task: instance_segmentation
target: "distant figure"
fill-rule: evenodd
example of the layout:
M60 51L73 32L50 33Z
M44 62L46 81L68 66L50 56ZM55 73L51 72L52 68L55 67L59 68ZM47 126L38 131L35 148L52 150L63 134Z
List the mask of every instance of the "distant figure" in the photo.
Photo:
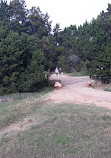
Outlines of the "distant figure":
M48 69L46 73L47 80L48 78L49 80L50 73L50 69Z
M57 67L56 66L55 73L57 77L59 75L59 71Z
M61 74L62 70L61 71L61 66L59 69L59 74Z

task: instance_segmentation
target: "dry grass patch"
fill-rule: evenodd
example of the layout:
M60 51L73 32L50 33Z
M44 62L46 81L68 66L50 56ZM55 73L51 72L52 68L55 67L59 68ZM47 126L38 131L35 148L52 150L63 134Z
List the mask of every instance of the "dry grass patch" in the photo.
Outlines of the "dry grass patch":
M27 118L32 119L32 123L28 122L29 126L23 130L14 131L11 135L7 132L2 133L0 141L0 157L7 158L64 158L90 158L88 157L95 158L109 158L111 151L111 115L110 111L105 109L89 105L89 106L64 103L62 104L54 104L51 100L47 101L41 98L36 98L32 97L32 98L22 101L18 104L16 104L16 109L18 106L19 112L18 111L19 118L19 122L24 120ZM9 111L8 115L13 115ZM22 108L25 107L26 111ZM5 113L4 116L7 114ZM14 117L17 118L17 116Z
M18 93L6 96L4 96L0 97L2 101L1 100L0 107L0 129L4 128L4 127L8 126L13 123L17 121L19 121L23 119L29 114L32 112L30 111L35 111L33 110L40 107L38 106L42 106L41 101L41 97L42 98L44 98L45 95L51 91L51 88L45 88L45 89L36 93ZM44 101L42 101L42 102L46 102ZM6 101L9 100L11 101Z

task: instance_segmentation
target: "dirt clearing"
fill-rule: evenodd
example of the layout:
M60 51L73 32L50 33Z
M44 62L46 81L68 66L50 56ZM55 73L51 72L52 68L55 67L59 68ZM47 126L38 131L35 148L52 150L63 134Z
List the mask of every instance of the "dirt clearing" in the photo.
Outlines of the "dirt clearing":
M53 99L55 103L68 102L73 102L83 104L81 103L89 104L93 104L99 106L106 107L110 109L111 109L111 92L104 91L100 89L95 89L89 86L88 87L88 83L89 77L85 76L79 77L66 76L68 75L55 76L54 73L50 78L50 80L57 80L55 79L61 80L62 84L62 88L60 89L56 89L55 91L51 92L49 98Z

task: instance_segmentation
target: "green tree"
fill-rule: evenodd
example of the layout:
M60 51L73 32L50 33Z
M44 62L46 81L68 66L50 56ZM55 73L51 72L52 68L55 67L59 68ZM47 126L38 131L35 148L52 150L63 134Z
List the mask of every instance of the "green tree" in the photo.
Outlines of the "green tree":
M91 63L91 70L90 68L91 76L98 79L99 79L104 83L110 83L111 81L111 53L110 49L108 52L107 50L103 52L98 52L96 57Z
M58 62L57 63L59 67L62 67L62 71L67 72L68 72L69 68L68 61L66 57L61 55L61 56L58 57Z
M40 38L40 39L44 36L48 36L49 32L50 34L51 28L51 22L49 22L49 18L48 14L43 14L38 6L36 9L36 7L32 7L29 11L28 16L28 23L29 21L28 25L29 33L35 36Z
M3 0L1 0L0 5L0 21L1 21L5 24L3 25L8 25L10 19L9 14L9 7L7 3L7 1Z
M11 31L10 31L5 38L0 41L0 62L1 60L0 67L1 71L0 76L0 94L3 94L15 92L33 91L37 89L43 85L41 84L45 82L44 69L44 57L37 47L35 40L32 36L26 35L28 34L23 33L20 35Z

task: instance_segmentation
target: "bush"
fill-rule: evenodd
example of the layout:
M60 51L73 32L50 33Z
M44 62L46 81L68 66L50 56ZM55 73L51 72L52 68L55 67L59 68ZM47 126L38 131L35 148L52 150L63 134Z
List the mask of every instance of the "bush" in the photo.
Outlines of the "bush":
M42 53L38 50L34 37L28 35L24 33L23 33L20 35L11 31L10 31L5 38L3 38L0 42L0 62L1 60L0 67L0 71L1 69L0 76L0 95L12 93L17 92L24 92L35 91L40 88L44 84L45 80L44 67L44 57Z
M99 79L104 83L110 83L111 81L111 52L107 52L108 51L104 52L99 52L94 60L92 61L90 71L91 77Z

